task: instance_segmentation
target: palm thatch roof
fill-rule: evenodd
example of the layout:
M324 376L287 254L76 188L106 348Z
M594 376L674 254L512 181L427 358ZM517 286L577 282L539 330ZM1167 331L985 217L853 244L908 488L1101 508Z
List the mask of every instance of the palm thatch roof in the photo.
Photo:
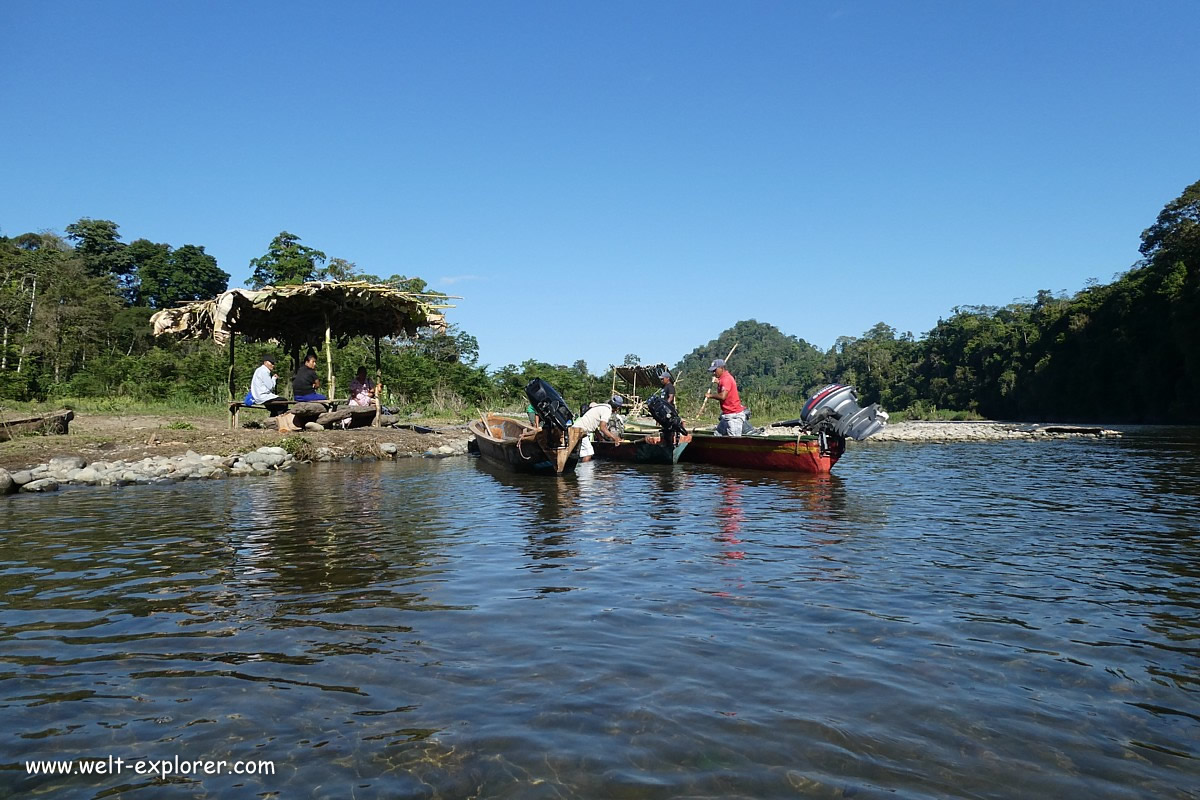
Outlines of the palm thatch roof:
M441 310L453 306L440 302L450 298L444 295L406 292L387 285L357 282L311 282L300 285L229 290L210 300L192 302L177 308L161 310L151 317L154 335L174 334L193 339L211 338L223 347L234 333L255 341L275 340L296 345L314 344L322 340L328 327L332 337L416 335L418 329L427 328L443 334L447 326Z
M664 363L650 365L612 366L615 377L629 385L644 386L658 386L661 373L668 371L668 366Z

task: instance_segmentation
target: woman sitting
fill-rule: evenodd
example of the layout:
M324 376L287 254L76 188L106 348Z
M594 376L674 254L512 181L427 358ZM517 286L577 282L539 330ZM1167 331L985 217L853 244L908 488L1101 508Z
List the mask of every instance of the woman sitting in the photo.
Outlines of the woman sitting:
M376 393L376 387L367 376L367 370L365 366L360 366L355 377L349 384L349 406L373 406Z

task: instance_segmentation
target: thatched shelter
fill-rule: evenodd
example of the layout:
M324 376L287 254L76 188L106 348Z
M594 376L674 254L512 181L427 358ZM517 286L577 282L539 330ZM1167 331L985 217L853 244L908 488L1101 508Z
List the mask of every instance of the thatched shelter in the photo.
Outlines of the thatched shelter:
M625 365L621 366L611 365L613 375L612 390L614 394L621 393L626 399L629 406L629 413L635 417L645 412L643 396L638 392L647 392L652 395L660 386L660 376L669 369L665 362L651 365Z
M402 335L415 336L421 328L444 334L447 326L441 311L452 306L444 303L446 295L405 292L392 286L360 282L311 282L300 285L228 290L211 300L191 302L176 308L161 310L151 317L154 335L174 334L193 339L211 338L221 346L229 345L229 385L231 402L239 396L234 374L234 343L238 335L252 341L275 341L284 346L296 363L302 348L325 346L329 391L334 392L331 350L331 340L359 336L374 337L375 343L377 382L379 378L379 342L381 338Z

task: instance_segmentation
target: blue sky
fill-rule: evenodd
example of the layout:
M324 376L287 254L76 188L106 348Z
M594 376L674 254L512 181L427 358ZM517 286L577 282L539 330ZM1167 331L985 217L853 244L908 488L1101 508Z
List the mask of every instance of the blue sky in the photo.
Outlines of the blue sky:
M1106 282L1135 263L1141 230L1200 173L1197 34L1200 2L1042 2L275 3L57 2L6 0L1 4L0 91L6 118L0 129L0 234L58 229L83 216L116 220L124 238L205 246L240 286L249 278L249 264L282 229L371 273L419 275L437 289L464 296L449 318L480 340L482 360L496 367L530 358L568 364L582 357L597 373L630 352L671 363L742 318L769 322L822 348L882 321L920 336L957 305L1002 305L1044 289L1075 292L1091 277Z

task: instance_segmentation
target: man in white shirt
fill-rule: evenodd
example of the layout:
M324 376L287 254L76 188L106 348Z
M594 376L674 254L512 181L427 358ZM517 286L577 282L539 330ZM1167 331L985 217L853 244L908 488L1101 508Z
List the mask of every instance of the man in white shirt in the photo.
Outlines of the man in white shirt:
M280 396L274 393L277 377L274 373L275 363L272 357L265 357L261 366L254 371L250 389L250 394L254 404L263 404Z
M591 435L598 430L615 444L620 445L621 438L609 430L607 424L611 417L614 410L623 407L623 398L615 394L608 403L593 403L586 412L573 422L572 427L581 429L587 434L582 440L580 446L580 462L590 461L594 454L594 449L591 442Z

